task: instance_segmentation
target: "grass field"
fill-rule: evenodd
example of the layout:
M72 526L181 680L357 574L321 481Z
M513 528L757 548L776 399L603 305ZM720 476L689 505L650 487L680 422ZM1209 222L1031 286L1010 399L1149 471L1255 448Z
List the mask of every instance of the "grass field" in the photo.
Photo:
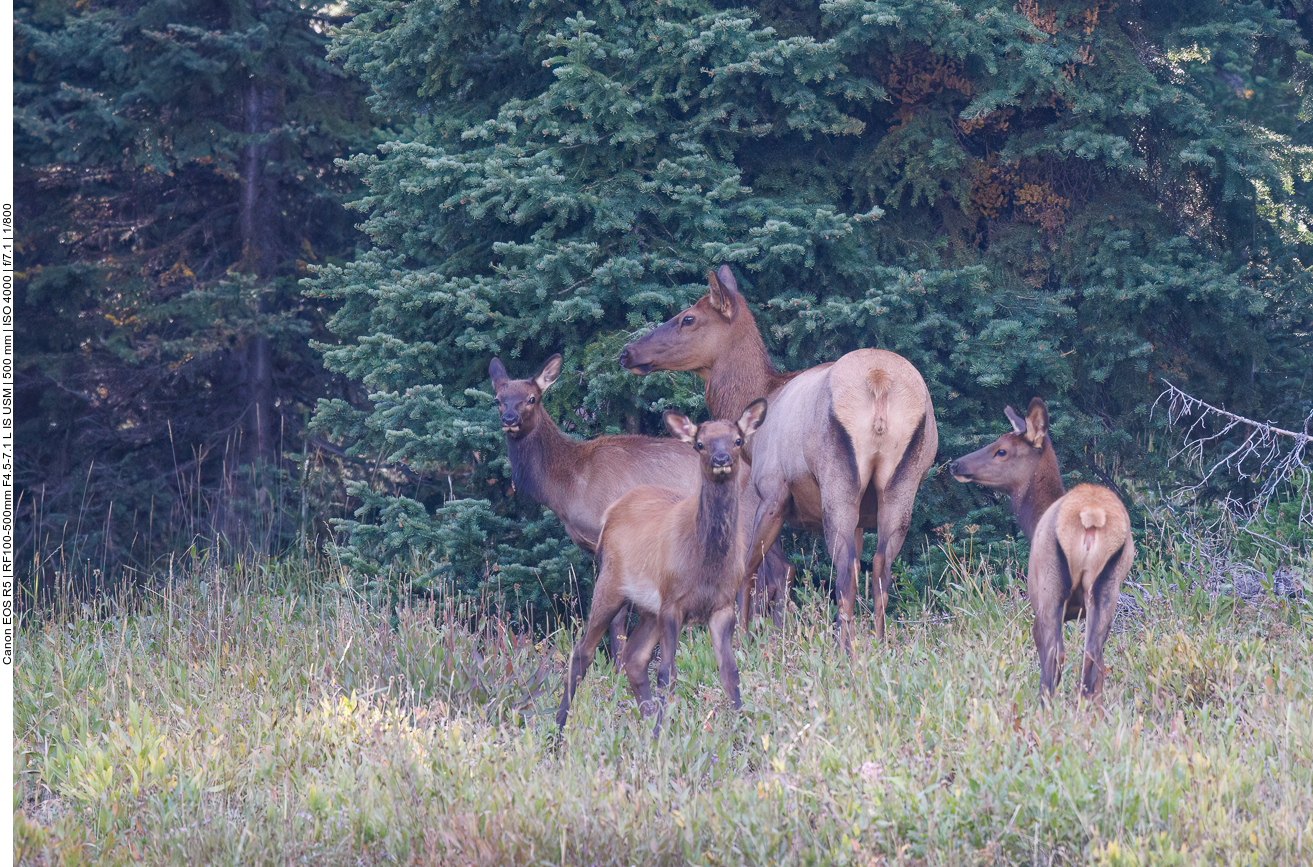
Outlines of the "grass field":
M736 714L723 699L705 630L694 630L680 647L678 683L659 742L638 717L624 680L600 657L581 689L562 743L552 737L562 669L577 623L534 643L494 618L472 630L465 611L420 606L389 612L370 608L341 587L292 566L204 570L136 599L66 606L42 619L29 616L20 633L15 678L15 849L20 863L283 864L1308 864L1313 859L1313 611L1305 599L1238 600L1136 570L1137 584L1109 642L1107 687L1100 708L1077 703L1069 670L1054 707L1043 711L1037 701L1038 669L1024 598L995 588L997 567L958 565L944 598L894 623L883 646L864 638L853 661L838 658L823 597L804 594L783 628L738 640L745 710ZM1068 660L1078 659L1076 625L1068 625Z

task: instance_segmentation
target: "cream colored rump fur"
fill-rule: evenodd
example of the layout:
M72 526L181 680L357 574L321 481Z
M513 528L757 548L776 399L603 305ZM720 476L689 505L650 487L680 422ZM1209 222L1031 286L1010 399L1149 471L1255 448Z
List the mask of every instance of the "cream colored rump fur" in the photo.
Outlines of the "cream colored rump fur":
M650 579L649 564L672 562L669 549L676 539L677 529L682 525L691 525L696 518L698 499L668 488L646 485L632 489L612 504L604 514L600 542L603 575L619 583L615 588L641 611L656 613L660 611L663 591L667 584L667 575L654 582ZM641 528L639 532L618 535L620 527ZM608 534L610 527L618 528Z
M910 362L895 353L876 349L858 349L843 356L836 362L808 369L789 381L771 400L771 410L751 445L753 462L781 468L785 478L797 478L806 473L816 474L819 468L806 465L807 458L829 453L823 449L808 449L801 447L834 416L848 433L861 471L868 475L882 456L889 456L887 474L891 474L926 413L925 383Z
M846 354L836 362L811 368L788 382L771 400L771 410L752 446L753 465L780 467L785 478L800 478L804 473L819 474L819 467L807 466L807 459L830 454L827 450L802 447L825 427L832 413L848 434L861 475L868 480L878 464L883 465L879 482L886 485L928 409L923 378L907 360L892 352L875 349L861 349Z
M1091 584L1105 565L1130 537L1129 517L1118 495L1106 487L1090 484L1079 484L1057 501L1052 508L1057 510L1054 522L1054 531L1067 558L1073 582Z
M903 445L909 441L925 412L925 388L923 379L912 364L895 353L876 349L859 349L845 355L835 363L830 373L830 384L835 414L848 432L858 453L896 450L901 455Z

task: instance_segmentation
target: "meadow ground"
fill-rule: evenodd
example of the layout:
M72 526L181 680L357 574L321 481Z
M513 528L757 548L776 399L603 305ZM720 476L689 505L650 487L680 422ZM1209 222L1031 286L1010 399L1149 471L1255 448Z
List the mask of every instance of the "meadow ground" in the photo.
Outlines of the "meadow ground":
M577 623L535 641L491 618L472 628L466 611L420 604L384 612L337 585L289 565L203 570L136 599L67 605L22 624L15 673L15 850L19 863L278 864L1308 864L1313 855L1313 605L1269 593L1249 602L1193 586L1177 569L1137 570L1107 650L1108 679L1099 708L1074 700L1077 625L1067 626L1068 670L1054 707L1041 709L1028 607L1016 591L995 589L999 567L982 563L957 566L944 596L893 623L884 645L863 637L852 662L838 657L823 596L804 593L783 628L737 639L745 709L736 714L723 699L705 630L694 629L680 646L678 682L659 742L638 716L624 680L599 656L577 698L563 741L553 735L561 672Z

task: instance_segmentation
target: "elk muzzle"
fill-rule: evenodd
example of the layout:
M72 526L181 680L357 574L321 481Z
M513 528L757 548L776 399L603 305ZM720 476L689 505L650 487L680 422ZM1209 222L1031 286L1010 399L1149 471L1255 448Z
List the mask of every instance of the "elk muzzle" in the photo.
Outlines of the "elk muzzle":
M622 348L621 352L618 359L621 366L632 373L639 375L646 375L652 372L655 366L651 363L638 361L633 342Z
M964 464L965 458L959 458L951 462L949 466L950 472L956 480L963 483L967 483L973 481L973 477L971 472Z
M733 474L733 456L731 452L727 450L717 450L711 453L710 459L711 471L714 476L728 476Z

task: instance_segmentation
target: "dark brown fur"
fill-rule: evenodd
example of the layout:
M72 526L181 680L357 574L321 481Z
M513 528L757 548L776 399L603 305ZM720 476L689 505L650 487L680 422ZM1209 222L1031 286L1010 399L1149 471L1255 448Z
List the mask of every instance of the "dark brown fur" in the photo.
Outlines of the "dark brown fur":
M760 560L762 551L776 540L783 523L823 531L835 568L841 645L850 652L863 527L879 530L872 570L878 581L875 635L883 639L887 599L892 583L892 564L908 531L915 494L935 458L938 437L930 395L920 374L901 356L882 350L861 348L833 362L790 374L773 367L752 315L727 265L709 276L709 292L693 305L623 350L620 361L628 369L641 375L657 370L693 371L706 381L706 403L713 416L732 417L753 398L764 395L771 401L771 417L750 448L752 487L759 499L747 575ZM750 623L750 606L743 616Z
M741 450L760 425L767 409L764 399L751 403L736 422L712 421L694 426L686 417L667 411L666 422L673 435L697 448L682 446L699 460L700 485L692 496L664 487L644 485L627 492L606 510L600 545L601 566L584 635L572 651L557 722L564 727L576 688L591 664L597 644L613 614L631 603L640 616L623 658L623 667L644 715L657 714L656 728L659 732L662 702L654 702L647 670L657 643L663 648L656 683L661 700L674 676L678 637L685 623L707 622L723 688L736 709L741 707L738 672L732 649L736 592L746 553L746 537L738 528L741 491L748 475L741 461Z
M1009 493L1012 510L1030 543L1028 594L1035 618L1032 631L1040 656L1042 697L1049 697L1061 678L1064 655L1062 623L1085 614L1087 622L1081 681L1082 694L1092 698L1100 693L1104 677L1103 648L1114 617L1119 591L1134 559L1134 546L1128 514L1117 493L1103 486L1082 483L1068 492L1063 487L1057 458L1048 435L1049 419L1045 404L1037 397L1032 400L1024 419L1009 406L1004 410L1014 429L987 446L952 462L949 469L960 482L973 482Z

